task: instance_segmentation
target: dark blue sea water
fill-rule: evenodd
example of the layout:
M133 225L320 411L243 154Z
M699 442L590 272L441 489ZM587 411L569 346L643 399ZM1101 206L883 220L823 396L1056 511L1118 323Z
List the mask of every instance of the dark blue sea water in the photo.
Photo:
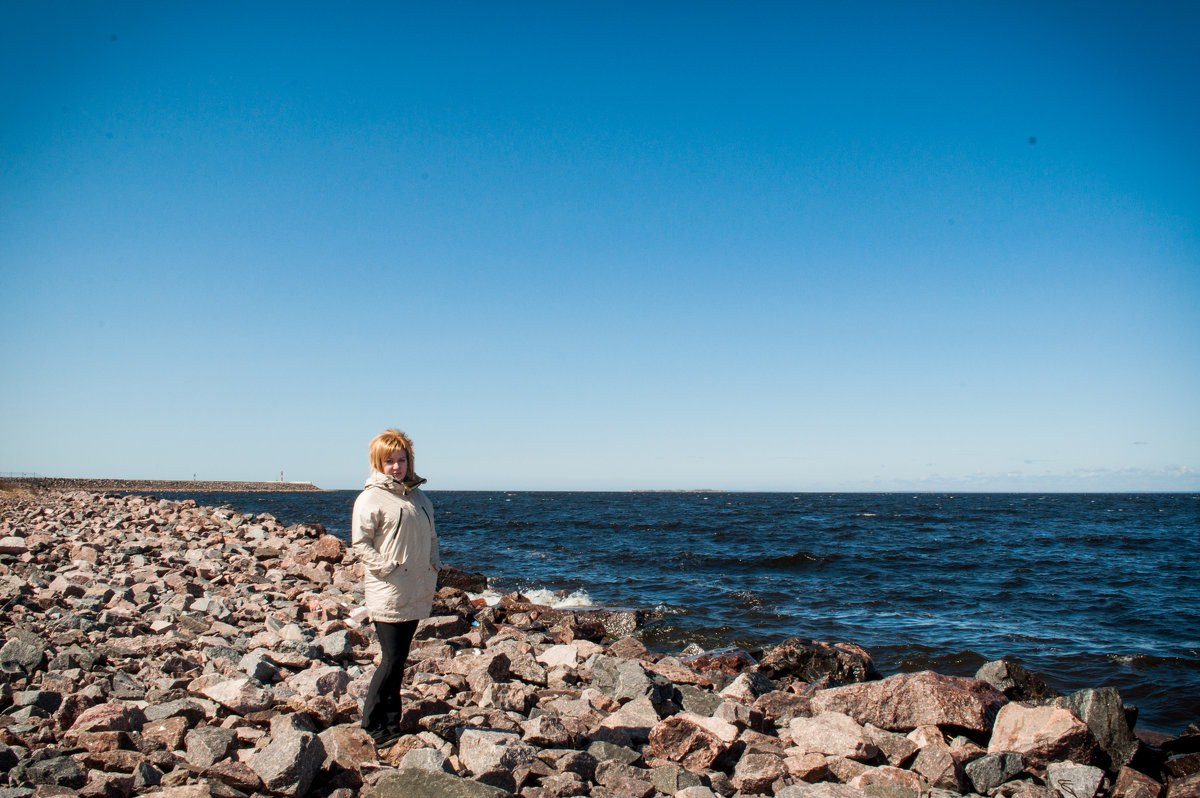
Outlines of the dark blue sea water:
M924 669L969 676L986 660L1012 656L1064 692L1113 684L1140 712L1140 726L1173 733L1200 719L1200 586L1195 575L1196 552L1200 549L1200 494L900 494L456 492L431 491L444 560L465 570L485 572L496 589L582 591L599 605L657 608L663 615L643 632L653 649L675 653L693 641L707 648L737 644L753 649L791 636L858 643L872 653L882 674ZM317 493L190 494L205 504L229 504L245 512L269 512L284 522L318 521L347 541L354 490Z

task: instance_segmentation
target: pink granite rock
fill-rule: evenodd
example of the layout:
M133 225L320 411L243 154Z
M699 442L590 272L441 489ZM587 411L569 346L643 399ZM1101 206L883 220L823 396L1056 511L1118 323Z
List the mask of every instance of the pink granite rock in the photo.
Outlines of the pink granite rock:
M345 692L351 680L349 674L340 667L317 664L287 678L284 683L299 694L306 696L329 696L336 697Z
M991 729L996 714L1007 701L1003 694L984 682L970 678L946 676L929 671L900 674L882 680L819 690L812 698L813 711L830 711L843 713L862 723L869 723L890 731L907 731L926 724L984 733Z
M929 786L935 789L949 790L962 794L969 791L969 785L963 767L944 743L922 747L908 768L922 777Z
M660 722L660 715L648 697L641 697L625 704L618 710L607 717L599 724L598 729L611 730L627 735L633 742L643 742L648 740L651 730Z
M1167 787L1165 798L1200 798L1200 772L1184 778L1176 779L1172 779Z
M710 767L716 759L729 750L738 737L738 729L732 725L690 713L684 712L660 721L649 733L649 752L651 756L679 763L689 770L698 771Z
M287 796L302 796L307 792L325 759L323 744L316 734L287 728L273 737L268 745L256 751L250 758L248 763L268 791Z
M120 702L111 702L90 707L79 714L70 727L70 731L75 733L109 731L140 731L146 721L144 711L135 704Z
M20 556L28 553L28 545L24 537L16 536L6 536L0 539L0 554L7 555Z
M1069 759L1077 763L1090 764L1098 761L1100 751L1094 737L1086 724L1066 709L1049 706L1030 706L1019 703L1009 703L998 713L987 752L1017 752L1036 762L1042 763Z
M1127 766L1120 769L1112 790L1112 798L1159 798L1163 790L1163 785L1159 782L1145 774Z
M347 545L337 537L330 535L323 535L310 545L309 551L313 560L334 563L341 563L347 551Z
M827 765L825 755L817 753L806 753L794 754L790 753L783 761L788 774L799 780L812 783L826 781L832 779L832 774Z
M348 770L359 771L364 765L371 766L378 765L375 746L368 733L356 723L328 727L319 734L326 756L323 767L327 769L334 764Z
M771 794L772 785L784 775L786 771L782 757L763 753L749 753L740 757L734 769L731 782L742 794Z
M868 769L849 781L847 786L856 789L864 790L870 786L902 787L918 794L927 794L929 790L929 785L920 775L912 771L887 765Z
M852 718L844 714L835 712L824 712L812 718L794 718L790 725L792 744L789 754L806 753L815 753L831 756L838 756L865 762L873 761L880 753L878 747L870 741L863 727Z
M243 715L268 709L274 704L274 695L249 679L224 680L204 687L199 690L200 694L220 704L236 714Z

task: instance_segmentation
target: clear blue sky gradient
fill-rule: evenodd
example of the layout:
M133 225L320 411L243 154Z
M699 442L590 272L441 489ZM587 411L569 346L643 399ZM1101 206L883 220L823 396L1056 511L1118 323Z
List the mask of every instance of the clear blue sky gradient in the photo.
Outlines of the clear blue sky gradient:
M366 474L366 442L389 425L409 431L431 489L1036 490L1200 490L1200 3L424 3L420 4L7 2L0 6L0 372L3 376L0 471L88 477L311 480L326 488L357 488Z

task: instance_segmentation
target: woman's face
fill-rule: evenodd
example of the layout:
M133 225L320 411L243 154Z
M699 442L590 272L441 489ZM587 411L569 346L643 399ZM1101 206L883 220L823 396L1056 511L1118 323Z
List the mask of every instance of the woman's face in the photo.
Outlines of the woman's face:
M408 459L406 449L400 448L391 454L384 463L384 473L390 476L397 481L402 481L407 474L408 464Z

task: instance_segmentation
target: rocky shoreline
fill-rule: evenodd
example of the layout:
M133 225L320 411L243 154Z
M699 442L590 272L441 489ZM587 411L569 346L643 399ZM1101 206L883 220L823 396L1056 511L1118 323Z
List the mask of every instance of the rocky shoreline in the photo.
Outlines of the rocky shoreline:
M320 491L319 487L310 482L286 482L282 481L258 482L186 480L77 479L73 478L22 477L0 478L0 485L6 484L18 489L37 491L137 492L150 494L178 492L297 492Z
M284 525L273 517L135 495L47 490L0 498L0 607L5 639L0 654L0 797L158 795L179 798L258 796L405 798L571 798L704 798L772 795L784 798L953 798L960 795L1031 798L1190 798L1200 795L1200 728L1193 724L1176 737L1135 730L1135 714L1111 687L1060 696L1012 661L988 662L973 679L925 672L879 678L868 653L852 644L790 639L756 659L743 650L652 654L637 637L638 611L542 607L513 594L491 608L473 597L487 582L482 576L446 570L433 617L421 623L407 670L405 737L379 752L359 727L361 703L379 650L361 607L361 568L341 541L317 525Z

